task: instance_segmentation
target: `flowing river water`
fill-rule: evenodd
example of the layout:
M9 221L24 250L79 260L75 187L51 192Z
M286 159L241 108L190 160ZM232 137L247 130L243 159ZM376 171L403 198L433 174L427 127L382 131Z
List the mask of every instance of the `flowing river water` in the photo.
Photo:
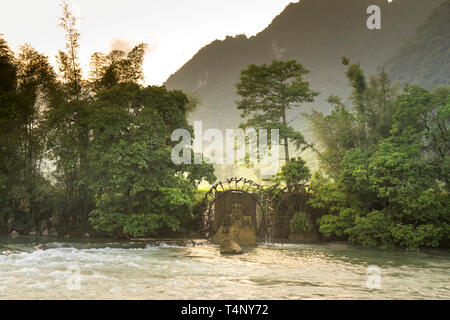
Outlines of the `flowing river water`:
M114 242L110 240L86 239L51 239L22 237L18 238L0 237L0 299L450 299L450 250L428 250L416 252L371 250L342 244L303 245L299 244L269 244L247 249L243 255L221 257L218 246L208 244L192 246L153 245L149 243L131 242Z

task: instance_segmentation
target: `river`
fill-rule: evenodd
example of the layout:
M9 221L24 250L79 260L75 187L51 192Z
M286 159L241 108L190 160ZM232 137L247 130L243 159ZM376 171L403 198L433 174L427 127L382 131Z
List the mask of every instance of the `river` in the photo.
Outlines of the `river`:
M117 242L104 239L53 239L21 237L0 237L0 299L450 299L450 250L427 250L419 252L389 251L362 248L336 243L315 245L287 244L268 244L248 249L244 254L236 256L221 256L217 246L206 244L186 247L135 242Z

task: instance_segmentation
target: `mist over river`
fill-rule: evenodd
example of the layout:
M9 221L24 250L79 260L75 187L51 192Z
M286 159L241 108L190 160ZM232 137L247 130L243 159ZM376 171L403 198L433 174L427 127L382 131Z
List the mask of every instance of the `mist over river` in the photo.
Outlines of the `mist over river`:
M207 244L187 247L135 242L116 242L111 240L38 238L20 237L16 238L0 237L0 299L450 299L450 251L438 250L427 250L419 252L387 251L360 248L342 244L303 245L299 244L269 244L247 249L243 255L221 256L217 246ZM369 289L366 282L374 274L368 274L368 266L377 266L380 271L380 289Z

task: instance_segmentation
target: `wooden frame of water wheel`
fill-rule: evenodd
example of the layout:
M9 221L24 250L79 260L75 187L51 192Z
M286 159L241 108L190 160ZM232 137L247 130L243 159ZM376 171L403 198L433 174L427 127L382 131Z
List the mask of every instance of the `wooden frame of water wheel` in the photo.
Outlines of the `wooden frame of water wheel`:
M212 186L205 196L206 208L204 215L204 224L207 238L212 237L217 230L217 226L221 223L215 223L216 209L215 208L219 194L222 195L226 193L235 193L244 194L254 198L256 201L256 214L254 222L257 230L257 235L260 240L270 238L270 229L268 228L271 224L270 214L273 210L271 206L271 200L262 186L252 180L244 178L234 177L218 182Z
M273 237L276 239L287 239L290 232L290 222L295 213L301 212L310 213L311 208L307 203L311 195L311 189L309 185L299 184L288 186L276 193L272 198L272 202L276 204L275 212L273 216Z

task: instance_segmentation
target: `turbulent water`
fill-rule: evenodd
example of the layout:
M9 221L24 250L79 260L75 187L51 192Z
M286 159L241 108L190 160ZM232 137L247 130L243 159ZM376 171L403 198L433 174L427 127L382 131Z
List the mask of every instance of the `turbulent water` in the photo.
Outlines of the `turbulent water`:
M158 246L142 243L73 239L48 240L32 238L13 238L2 237L0 241L0 299L450 299L450 251L431 250L418 253L413 252L369 250L341 244L311 245L289 245L271 244L249 249L241 256L221 256L217 246L210 245L179 247L166 245Z

